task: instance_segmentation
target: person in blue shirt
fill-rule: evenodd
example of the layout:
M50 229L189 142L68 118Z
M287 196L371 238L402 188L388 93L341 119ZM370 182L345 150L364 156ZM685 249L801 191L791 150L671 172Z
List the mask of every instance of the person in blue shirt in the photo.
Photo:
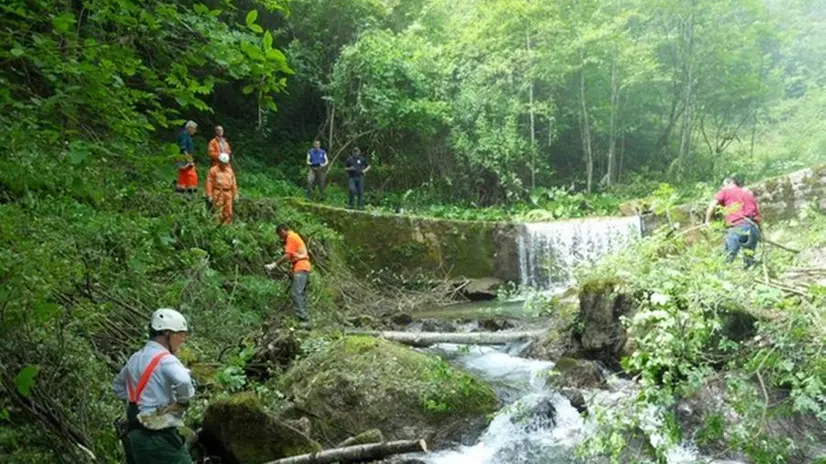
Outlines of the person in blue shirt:
M182 160L177 163L178 173L176 189L179 192L184 192L190 194L194 194L198 186L198 177L194 162L195 151L194 144L192 137L196 132L198 126L195 122L190 120L186 124L184 128L177 137L177 141L182 158Z
M349 208L353 210L354 204L354 200L358 198L358 209L364 210L364 175L370 168L370 163L361 153L360 149L357 146L353 151L352 155L345 160L345 169L349 175L348 183L349 197Z
M319 185L321 201L325 201L326 176L328 163L327 152L321 146L320 140L316 139L313 143L313 147L307 152L306 162L309 167L307 181L307 199L311 199L313 195L313 191L316 184Z

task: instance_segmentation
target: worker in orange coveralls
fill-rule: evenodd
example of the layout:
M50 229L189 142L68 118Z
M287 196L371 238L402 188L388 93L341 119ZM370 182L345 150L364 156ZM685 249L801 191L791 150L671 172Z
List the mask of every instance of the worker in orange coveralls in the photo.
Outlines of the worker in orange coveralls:
M220 164L219 159L219 154L224 153L231 155L232 151L229 143L224 136L224 130L222 126L215 126L215 137L209 142L208 151L211 161L211 166L216 166Z
M233 169L229 166L230 156L224 152L219 155L219 164L210 168L207 178L206 185L206 192L208 200L212 205L214 210L220 214L220 219L223 224L228 224L232 223L233 217L233 201L238 200L238 187Z

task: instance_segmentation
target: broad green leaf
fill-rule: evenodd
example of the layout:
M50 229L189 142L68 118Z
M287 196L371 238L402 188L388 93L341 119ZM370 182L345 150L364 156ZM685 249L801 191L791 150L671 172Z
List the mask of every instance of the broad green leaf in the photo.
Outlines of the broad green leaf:
M76 22L74 15L67 13L62 13L52 18L52 25L55 31L62 34L69 32L70 28Z
M260 25L254 24L252 24L248 26L250 30L251 30L257 33L261 33L265 31L263 29Z
M24 368L18 373L14 379L15 387L20 395L26 397L30 396L31 390L34 385L34 379L39 370L39 366L35 365L29 365Z
M263 39L264 49L269 51L272 47L273 39L272 35L269 31L265 31Z
M242 89L242 93L246 95L250 94L252 93L254 89L254 85L252 84L248 84Z
M245 21L247 26L254 24L258 17L258 11L256 10L252 10L247 13Z
M12 56L16 57L20 57L24 55L25 51L21 48L17 46L16 46L12 48L10 52Z
M286 65L286 57L282 51L277 49L272 48L266 51L266 55L268 59L273 61L277 61L281 64Z
M85 143L76 141L69 144L68 159L71 164L76 165L81 163L89 157L90 153L89 148Z
M193 8L196 13L201 14L209 14L210 12L209 8L205 5L201 3L196 3Z

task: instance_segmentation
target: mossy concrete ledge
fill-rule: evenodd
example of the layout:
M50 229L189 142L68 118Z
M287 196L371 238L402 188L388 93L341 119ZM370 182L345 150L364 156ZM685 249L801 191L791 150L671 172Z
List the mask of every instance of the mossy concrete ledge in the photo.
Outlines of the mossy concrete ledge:
M368 336L348 336L329 343L326 347L300 361L282 377L282 391L295 398L295 413L298 417L306 412L311 419L313 436L334 443L370 429L380 429L387 440L410 439L426 439L432 448L446 443L463 441L467 433L481 432L487 423L487 416L498 409L500 400L489 385L472 375L452 366L437 356L426 354L392 342ZM281 417L291 417L288 409Z
M310 203L299 199L288 199L290 203L300 211L317 216L330 228L340 233L346 245L345 249L351 265L362 271L385 269L404 274L410 274L421 271L454 277L478 278L487 277L496 277L505 281L519 281L519 262L517 241L518 225L504 222L462 221L350 210L321 204Z

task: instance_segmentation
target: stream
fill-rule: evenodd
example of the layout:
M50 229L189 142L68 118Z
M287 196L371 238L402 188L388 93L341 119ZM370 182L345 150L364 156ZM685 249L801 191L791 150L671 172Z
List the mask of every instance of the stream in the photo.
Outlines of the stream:
M522 358L517 355L522 347L514 345L498 348L449 344L441 344L428 349L476 374L490 383L496 390L502 400L503 406L474 446L466 446L415 456L415 460L429 464L560 464L593 462L576 457L575 449L594 429L593 423L582 417L566 398L545 387L546 373L555 363ZM723 464L736 464L736 461L713 460L700 456L689 443L670 449L666 460L670 464L704 463ZM632 393L633 389L624 388L631 382L614 378L609 381L611 391L592 391L590 401L610 401ZM654 432L652 440L657 438Z
M425 350L441 356L486 380L497 392L503 405L474 445L406 457L417 463L440 464L558 464L595 462L576 457L576 447L595 430L595 424L580 414L564 396L546 387L547 372L554 367L554 362L520 358L525 346L513 345L492 347L440 344ZM536 311L529 295L559 295L574 283L574 270L577 266L593 264L605 255L623 248L641 236L641 223L638 217L623 218L602 218L546 223L524 224L519 239L521 286L528 293L526 301L516 300L466 304L418 314L418 318L465 321L454 326L459 330L471 330L475 322L491 317L507 319L524 328L529 325L532 329L547 327L549 322ZM626 414L618 406L620 400L634 394L636 384L607 374L609 390L582 391L589 409L596 403L607 405L618 414ZM668 464L685 464L698 462L722 464L733 461L715 461L701 457L690 443L668 449L667 458ZM646 415L642 425L652 442L663 439L657 432L662 426L655 420L657 411L650 411L651 421ZM414 330L423 330L420 322L410 327Z

